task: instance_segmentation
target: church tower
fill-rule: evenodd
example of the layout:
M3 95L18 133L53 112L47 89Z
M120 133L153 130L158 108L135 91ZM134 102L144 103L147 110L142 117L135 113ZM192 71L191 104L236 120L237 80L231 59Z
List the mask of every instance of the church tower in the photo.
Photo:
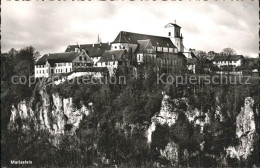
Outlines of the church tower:
M176 20L175 23L168 23L165 27L167 31L167 37L171 38L178 50L178 52L184 52L183 37L181 33L181 28L180 26L176 24Z

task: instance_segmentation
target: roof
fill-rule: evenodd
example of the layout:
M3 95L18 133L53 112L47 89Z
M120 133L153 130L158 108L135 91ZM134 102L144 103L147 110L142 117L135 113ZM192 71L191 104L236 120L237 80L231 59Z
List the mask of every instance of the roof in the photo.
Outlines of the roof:
M142 53L147 52L147 49L153 49L150 39L146 40L138 40L139 46L138 50L139 48L138 53Z
M36 65L45 65L46 63L46 62L48 55L46 54L42 56L35 64Z
M87 62L92 63L93 63L93 60L87 55L83 55L82 53L74 52L64 52L60 53L53 53L49 54L49 56L46 54L39 59L36 63L36 65L42 65L46 64L46 60L48 60L49 63L62 63L71 62L76 58L81 55L87 57Z
M53 63L69 62L71 62L80 55L81 55L81 53L75 52L63 52L61 53L55 53L49 54L49 56L47 58L48 62Z
M121 31L116 38L112 43L131 43L138 44L138 40L146 40L150 39L152 46L165 47L167 47L176 48L176 47L172 42L170 38L166 37L150 35L134 33L131 32Z
M100 57L104 52L106 50L110 49L110 47L111 47L109 43L98 43L94 44L87 44L73 45L69 45L65 51L66 52L71 52L75 51L75 47L76 48L84 49L89 56L92 57Z
M225 55L221 56L214 56L216 57L212 60L215 61L238 61L239 59L243 59L245 58L241 55Z
M122 50L106 50L103 54L99 61L97 62L103 62L114 61L118 61L123 59L123 57L122 57L126 52L126 50L124 49L120 49Z
M168 23L165 27L165 28L170 27L177 27L182 28L180 26L175 23Z
M187 58L187 65L192 65L197 64L198 60L195 58Z

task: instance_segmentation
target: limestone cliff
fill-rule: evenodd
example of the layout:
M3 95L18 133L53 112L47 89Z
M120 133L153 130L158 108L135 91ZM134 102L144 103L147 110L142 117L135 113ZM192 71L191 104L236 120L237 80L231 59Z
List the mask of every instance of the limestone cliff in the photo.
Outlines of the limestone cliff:
M60 96L57 93L49 95L43 87L39 92L40 96L39 100L35 103L33 98L28 102L22 101L15 106L12 106L10 123L9 126L11 128L18 127L17 120L21 120L22 124L21 124L23 129L29 129L30 124L33 124L34 129L47 129L50 133L55 134L59 134L64 133L65 130L68 130L73 133L78 126L83 116L84 115L88 115L89 111L85 105L81 104L81 108L77 109L72 102L72 98L64 98Z
M254 144L256 136L256 130L255 115L253 109L254 101L252 98L248 97L245 100L244 107L241 108L241 111L236 118L236 135L239 139L239 145L234 147L228 147L227 150L227 154L232 158L236 158L239 160L244 160L248 158L252 153L254 149Z

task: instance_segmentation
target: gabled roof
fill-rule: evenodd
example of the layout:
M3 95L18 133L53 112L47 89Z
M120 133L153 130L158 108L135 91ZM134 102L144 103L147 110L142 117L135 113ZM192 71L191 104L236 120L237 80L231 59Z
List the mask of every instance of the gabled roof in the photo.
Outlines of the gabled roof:
M126 58L123 58L123 55L126 54L126 50L124 49L120 49L122 50L106 50L103 54L99 61L97 62L101 62L116 61L120 61Z
M55 53L49 54L49 56L47 58L48 62L53 63L71 62L80 55L81 55L81 53L75 52L64 52L60 53Z
M45 65L46 63L46 62L48 55L46 54L42 56L35 64L36 65Z
M71 52L75 51L75 47L76 48L84 49L89 56L92 57L100 57L104 52L106 50L110 49L110 47L111 47L109 43L98 43L94 44L89 44L73 45L69 45L65 51L66 52Z
M176 46L172 43L171 39L167 37L157 36L142 34L135 33L129 32L121 31L116 38L112 43L129 43L138 44L138 40L145 40L150 39L151 42L153 46L164 47L176 48Z
M46 60L47 61L52 64L55 63L62 63L71 62L76 58L81 55L87 58L87 62L92 63L93 63L93 61L87 54L83 55L82 53L74 52L63 52L59 53L52 53L48 55L46 54L41 57L36 63L35 65L42 65L46 64Z
M216 57L212 60L215 61L238 61L239 59L243 59L245 58L241 55L225 55L221 56L214 56Z
M144 53L148 50L146 49L153 49L150 39L146 40L138 40L139 47L138 50L139 48L138 53Z

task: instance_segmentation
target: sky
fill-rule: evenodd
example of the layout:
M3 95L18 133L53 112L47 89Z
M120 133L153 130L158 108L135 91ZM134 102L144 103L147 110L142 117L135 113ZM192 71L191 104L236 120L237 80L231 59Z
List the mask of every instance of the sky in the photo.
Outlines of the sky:
M98 33L101 38L102 42L112 42L116 37L120 31L125 31L148 34L152 35L167 36L167 29L163 28L166 24L175 22L181 27L181 32L184 38L184 45L187 49L192 48L197 50L221 52L223 48L231 47L239 54L252 57L258 57L258 47L259 41L258 37L259 11L258 1L244 0L243 2L231 1L216 1L212 0L204 1L187 0L177 1L104 1L56 1L52 2L48 1L34 1L2 1L2 9L1 16L2 20L1 27L1 44L2 52L6 52L13 48L18 50L27 46L32 46L43 55L47 53L64 52L68 45L77 44L88 44L97 43Z

